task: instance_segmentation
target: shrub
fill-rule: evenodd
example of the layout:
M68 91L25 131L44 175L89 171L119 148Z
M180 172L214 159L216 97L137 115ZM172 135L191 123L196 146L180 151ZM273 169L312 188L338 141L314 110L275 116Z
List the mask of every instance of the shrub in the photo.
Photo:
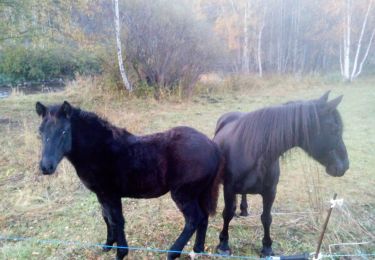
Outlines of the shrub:
M60 78L73 78L76 73L86 75L101 73L101 62L94 54L84 51L75 51L71 48L63 47L51 47L47 48L18 46L8 46L0 51L0 84L11 83L15 83L25 81L42 81Z
M160 0L150 1L146 0L134 1L125 1L123 17L127 27L126 36L124 42L126 46L126 63L132 74L137 76L139 82L145 82L149 85L158 89L169 90L180 88L185 94L190 95L201 74L212 70L217 67L217 63L223 52L218 41L212 30L204 21L198 20L188 5L184 6L182 2Z

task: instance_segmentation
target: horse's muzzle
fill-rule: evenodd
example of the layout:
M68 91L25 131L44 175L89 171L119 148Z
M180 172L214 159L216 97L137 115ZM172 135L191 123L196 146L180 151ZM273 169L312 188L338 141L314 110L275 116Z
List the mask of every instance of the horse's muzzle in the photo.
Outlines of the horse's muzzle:
M350 162L346 161L345 162L333 165L326 167L326 172L330 175L336 177L340 177L344 175L345 173L349 168L349 163Z
M56 167L54 163L52 162L48 162L44 160L43 159L40 163L40 169L43 175L50 175L54 173L56 169Z

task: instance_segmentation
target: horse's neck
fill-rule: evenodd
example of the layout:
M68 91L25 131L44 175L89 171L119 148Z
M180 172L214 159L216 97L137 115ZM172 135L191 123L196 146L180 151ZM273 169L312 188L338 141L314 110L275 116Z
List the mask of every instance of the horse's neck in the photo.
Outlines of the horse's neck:
M123 135L125 137L121 137L121 144L126 145L127 138L125 136L126 135L130 134L124 130L114 127L109 127L99 121L93 120L79 119L73 120L72 125L72 150L70 156L67 157L73 161L79 162L88 160L99 159L102 157L108 156L111 151L114 138ZM91 162L95 164L95 161Z
M278 136L275 132L270 134L267 138L270 140L268 144L267 151L271 155L272 159L277 159L286 152L293 148L298 147L305 149L308 147L309 137L309 133L314 126L313 119L309 117L310 118L305 118L306 114L305 116L301 111L296 110L290 120L286 120L282 123L275 127L280 131ZM276 140L274 142L271 140Z

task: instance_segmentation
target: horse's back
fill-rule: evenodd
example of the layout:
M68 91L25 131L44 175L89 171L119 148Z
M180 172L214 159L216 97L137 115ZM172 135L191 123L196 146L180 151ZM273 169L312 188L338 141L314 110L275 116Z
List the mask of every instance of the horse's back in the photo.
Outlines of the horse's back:
M229 112L224 114L219 118L217 122L215 131L215 135L226 125L238 119L246 113L235 111L233 112Z

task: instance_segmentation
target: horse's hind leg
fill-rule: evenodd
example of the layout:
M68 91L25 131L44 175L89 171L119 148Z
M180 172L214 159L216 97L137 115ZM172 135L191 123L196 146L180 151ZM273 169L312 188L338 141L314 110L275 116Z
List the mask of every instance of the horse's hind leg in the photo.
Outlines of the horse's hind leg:
M170 251L176 251L168 253L168 260L178 258L181 253L180 253L198 227L198 225L202 222L204 215L200 207L197 199L191 199L188 201L185 200L190 196L188 194L185 198L184 194L179 193L171 192L172 198L176 203L179 208L182 212L185 218L185 224L184 229L170 249Z
M206 213L204 217L198 226L196 236L195 242L193 250L197 253L201 253L204 252L204 248L206 233L208 225L208 218L209 218L207 214Z
M235 213L236 207L236 195L230 190L229 185L224 185L224 196L225 206L222 214L224 222L223 224L223 228L220 234L220 242L217 248L218 253L223 254L229 255L231 254L231 250L228 244L229 239L229 235L228 231L229 227L229 224L233 217Z
M240 209L240 216L247 216L249 215L248 210L248 206L246 194L242 194L241 198Z

